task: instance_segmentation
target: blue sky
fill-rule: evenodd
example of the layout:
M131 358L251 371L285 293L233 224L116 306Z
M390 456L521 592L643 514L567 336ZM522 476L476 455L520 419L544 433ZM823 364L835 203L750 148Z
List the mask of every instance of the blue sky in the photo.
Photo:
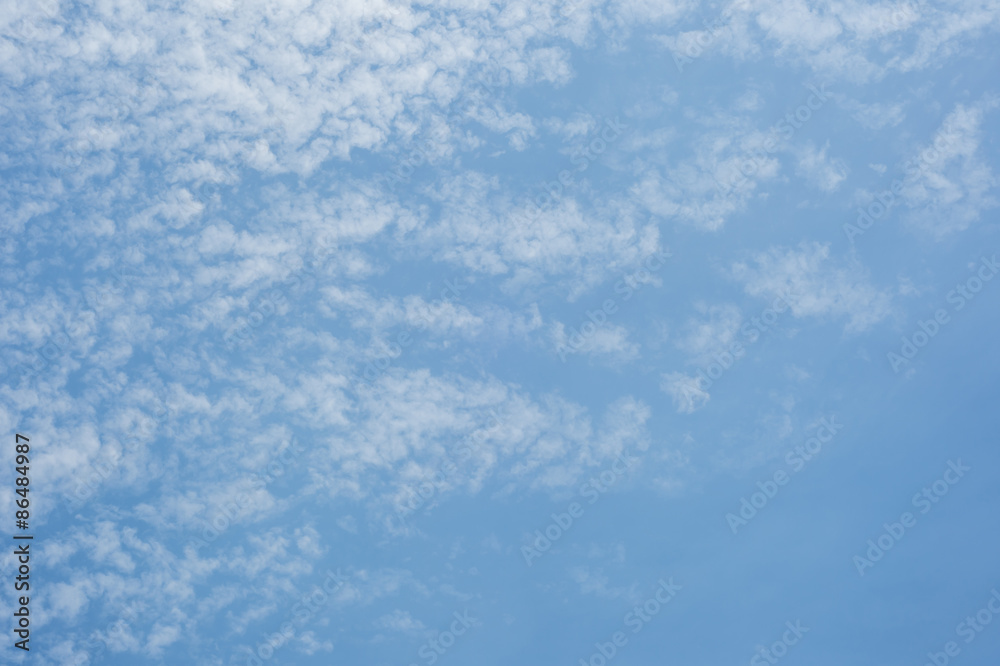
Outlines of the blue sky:
M15 536L15 433L30 437L32 568L30 654L14 647L14 548L0 556L6 640L0 661L13 664L200 664L533 665L994 664L1000 651L997 415L1000 95L996 82L1000 6L989 2L693 2L309 3L74 4L54 0L0 11L0 245L0 421L3 432L2 530Z

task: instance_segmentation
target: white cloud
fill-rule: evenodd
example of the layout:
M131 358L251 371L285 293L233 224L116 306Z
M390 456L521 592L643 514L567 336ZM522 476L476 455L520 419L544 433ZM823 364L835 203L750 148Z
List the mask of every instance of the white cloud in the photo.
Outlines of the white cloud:
M705 406L710 399L710 395L702 389L700 377L696 376L689 376L675 371L662 376L660 387L671 396L678 413L689 414Z
M584 354L615 363L626 363L639 358L639 345L630 341L628 329L620 325L608 323L589 329L593 324L589 321L579 324L567 333L565 325L560 322L554 323L551 328L551 336L556 354L562 357L574 354ZM589 335L584 333L590 331Z
M381 616L375 623L378 628L409 634L418 634L426 628L424 624L412 616L408 611L397 609L391 613Z
M973 0L945 6L908 2L874 5L856 1L766 0L752 3L732 3L721 28L714 30L694 30L661 35L659 41L673 53L684 56L700 37L703 48L695 53L723 53L739 61L775 57L780 63L795 67L804 64L823 78L835 78L860 83L881 80L889 73L917 71L933 67L942 60L971 50L971 44L998 29L1000 10Z
M911 225L940 237L962 231L978 220L984 211L995 208L999 202L992 192L1000 182L981 154L982 126L985 114L1000 104L996 99L988 98L970 106L960 104L946 117L932 139L906 166L907 178L902 193L905 204L913 210L906 216Z
M891 309L890 291L877 289L869 283L866 270L855 262L840 266L830 258L829 244L803 242L797 249L777 247L755 255L752 263L738 262L732 265L732 276L743 284L746 293L769 299L788 295L792 313L797 317L846 318L845 332L856 333L866 330L888 316Z
M543 322L538 304L544 296L573 301L631 270L660 246L663 219L717 232L781 175L778 155L768 157L732 195L720 196L715 181L730 179L769 135L730 112L699 115L690 156L673 152L687 134L660 116L695 113L678 91L656 82L649 99L623 106L622 117L648 125L609 149L600 165L536 216L524 217L521 185L489 172L491 151L535 167L543 130L568 141L569 154L603 122L591 112L542 122L525 111L516 94L537 85L559 90L575 77L576 46L592 47L602 29L613 52L636 29L666 33L659 43L681 47L702 35L685 22L703 9L691 1L579 2L475 3L451 0L435 7L379 2L308 4L212 0L179 8L99 3L70 17L21 3L0 26L0 69L8 82L4 105L18 121L0 157L0 167L13 174L0 198L0 260L12 277L0 303L1 369L13 378L21 363L38 363L40 372L0 385L0 424L25 426L35 439L33 516L52 531L41 550L54 575L38 621L59 627L116 619L129 607L139 618L108 643L110 651L161 659L217 621L235 636L290 609L316 581L319 559L340 552L324 531L295 512L321 498L356 514L337 514L334 540L380 531L395 502L436 473L472 438L471 452L428 504L472 495L572 494L580 481L624 452L648 451L651 407L628 395L594 408L558 393L532 392L483 362L501 344L523 343L531 352L567 341L569 323ZM966 50L963 40L996 31L996 9L965 4L931 8L897 22L883 7L783 0L741 8L712 50L738 60L769 58L860 81L929 67ZM891 301L857 267L832 260L827 247L805 244L796 249L774 248L732 268L749 295L765 297L792 291L796 317L844 318L848 332L864 331L885 317ZM936 232L964 229L993 205L994 178L981 151L986 103L958 105L946 122L954 138L903 195L914 209L936 205L956 212ZM741 312L726 304L702 307L671 339L694 360L703 360L732 340ZM428 586L407 570L359 570L332 603L365 605L408 589L429 596ZM838 189L847 171L826 150L807 143L794 154L800 174L825 192ZM584 353L613 362L635 361L640 351L624 324L608 323L589 338ZM413 267L455 270L480 292L446 303L412 282ZM424 337L373 379L377 392L365 393L355 378L403 328ZM243 347L224 349L221 336L274 289L283 295ZM711 399L690 376L668 372L660 383L682 414L696 411ZM902 102L855 103L837 98L868 129L903 121ZM252 474L266 471L293 435L307 447L284 468L302 482L273 481L255 489ZM217 540L187 549L218 510L244 494L250 500ZM379 178L420 148L424 171L395 191ZM83 629L49 656L62 664L82 662ZM598 571L573 573L585 593L618 595ZM64 526L56 506L87 483L90 497ZM382 627L405 632L427 628L403 610L382 617ZM742 115L762 109L764 86L739 93L734 105ZM312 655L334 646L305 630L295 648ZM496 69L492 92L476 85L478 73ZM650 459L667 468L678 460L658 450ZM560 160L529 194L558 177ZM604 173L633 182L604 188ZM441 585L436 591L461 599L471 595ZM0 497L0 513L13 511L10 494ZM501 414L499 427L488 427L490 409ZM660 475L657 484L675 489L677 480ZM510 302L492 304L494 286Z
M710 306L698 302L695 307L700 316L689 319L679 335L675 340L675 345L690 356L693 363L704 364L713 361L716 354L729 349L734 341L742 320L742 314L737 306L730 304Z
M798 157L797 172L811 184L824 192L829 193L836 191L847 176L848 170L845 162L841 159L828 157L829 141L821 149L811 144L807 144L798 150Z
M659 247L659 232L656 225L645 222L632 204L625 200L589 201L579 198L586 190L581 186L570 188L556 200L538 206L526 200L512 200L497 180L475 172L449 179L430 194L443 207L439 221L416 231L414 240L436 258L488 276L510 275L504 283L505 291L516 293L558 280L572 301L609 277L612 271L638 264ZM536 198L544 194L543 181L528 190ZM556 170L550 180L558 180Z
M719 115L703 122L710 127L706 132L695 137L692 157L661 168L639 163L635 170L641 174L629 192L654 215L681 221L705 231L717 231L723 227L728 217L745 210L760 184L778 177L780 165L777 155L782 143L773 130L761 131L751 127L745 119L726 115Z
M583 566L572 567L568 572L571 578L579 587L581 593L587 595L591 594L603 599L635 599L637 592L635 583L628 587L613 586L608 576L604 574L602 570Z

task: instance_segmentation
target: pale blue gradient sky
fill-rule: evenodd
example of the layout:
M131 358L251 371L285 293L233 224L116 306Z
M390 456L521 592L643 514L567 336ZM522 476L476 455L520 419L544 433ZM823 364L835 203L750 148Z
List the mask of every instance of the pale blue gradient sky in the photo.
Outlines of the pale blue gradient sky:
M998 6L968 2L869 5L791 0L719 4L618 2L406 5L379 3L11 4L0 23L2 245L0 418L10 461L16 431L32 438L32 662L39 664L243 664L496 665L797 664L920 665L955 641L957 665L993 665L1000 650L1000 623L970 634L963 622L987 606L998 579L997 327L1000 286L989 267L1000 251L997 220ZM907 511L913 525L869 568L856 562ZM662 580L681 587L634 634L636 608L654 599ZM823 418L843 425L807 463L791 462L816 434ZM944 476L950 462L969 468L930 505L919 494ZM14 533L13 471L0 484L5 533ZM787 623L808 628L780 659L759 652L793 636ZM4 609L12 604L12 554L0 556ZM5 643L2 663L27 663L29 656ZM733 532L743 499L762 505ZM905 338L921 347L901 364Z

